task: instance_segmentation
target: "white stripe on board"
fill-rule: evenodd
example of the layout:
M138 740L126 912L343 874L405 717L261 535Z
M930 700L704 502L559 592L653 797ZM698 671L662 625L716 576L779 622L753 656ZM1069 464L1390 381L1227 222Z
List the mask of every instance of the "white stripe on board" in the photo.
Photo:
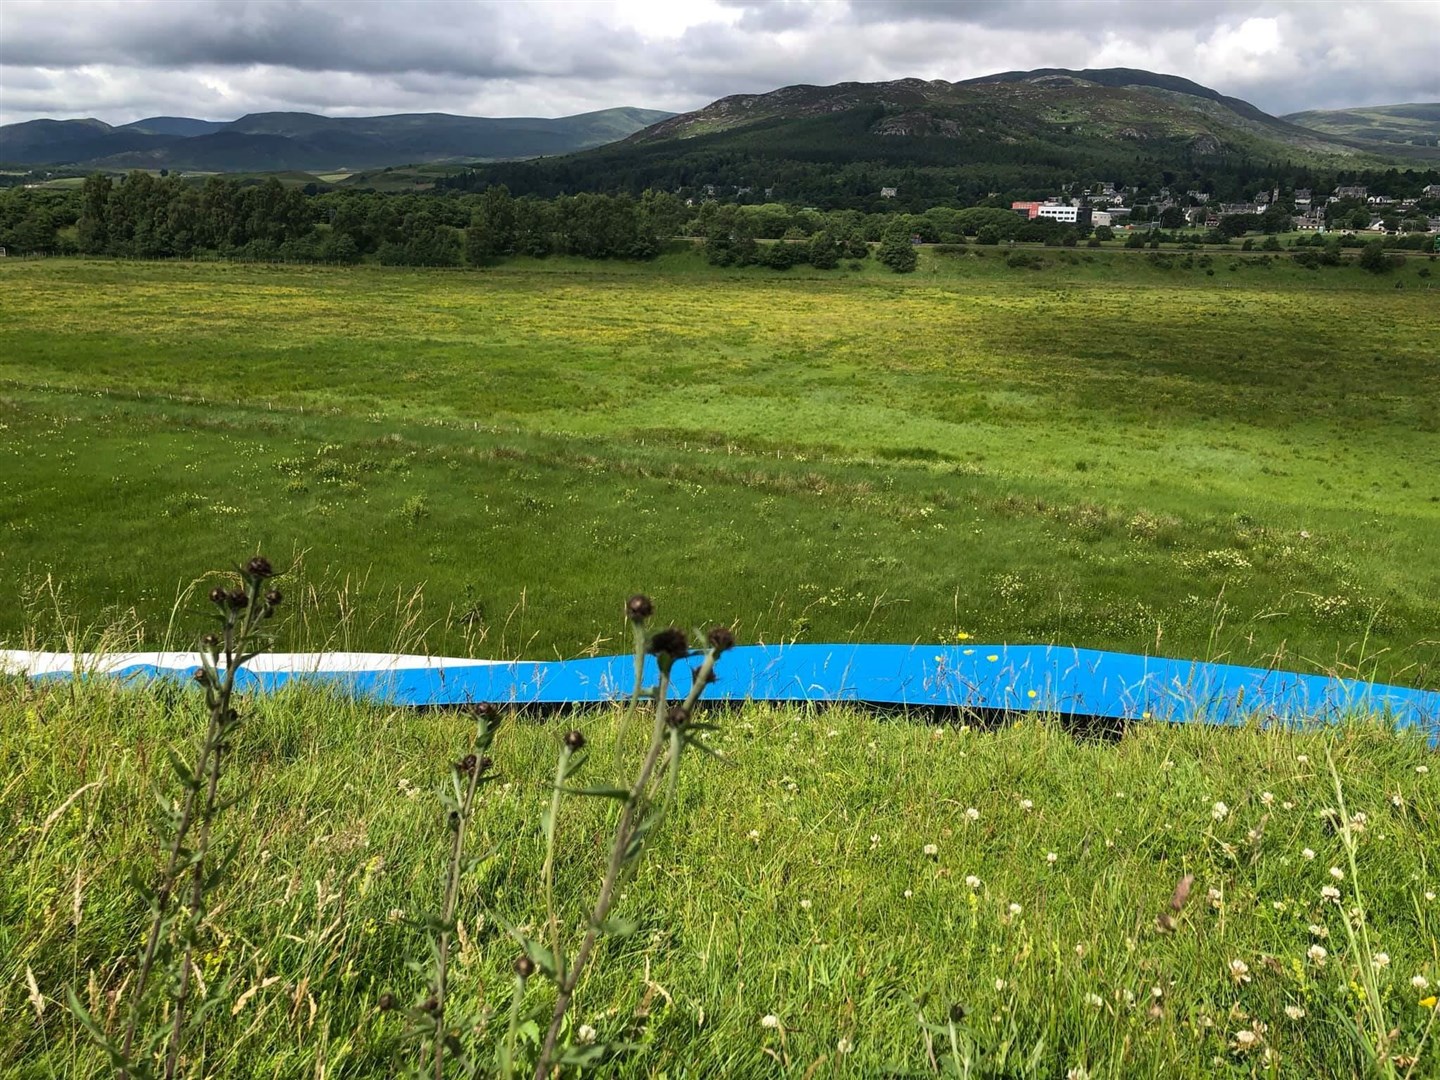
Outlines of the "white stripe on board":
M83 673L90 674L110 674L126 668L141 666L187 671L201 666L200 654L196 652L122 652L97 654L36 651L32 650L0 650L0 672L28 676ZM404 654L348 652L321 652L317 653L264 653L245 663L246 670L257 672L384 672L406 670L442 670L508 663L504 661L452 657L432 657Z

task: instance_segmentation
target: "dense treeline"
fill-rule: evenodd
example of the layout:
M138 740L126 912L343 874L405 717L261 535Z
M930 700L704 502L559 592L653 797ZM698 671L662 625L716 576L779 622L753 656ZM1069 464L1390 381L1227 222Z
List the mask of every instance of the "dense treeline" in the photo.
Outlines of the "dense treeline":
M1042 219L1028 221L993 199L965 209L939 205L911 214L890 203L880 212L706 199L690 200L652 189L633 196L594 194L515 198L503 184L477 192L393 194L284 186L274 177L258 183L211 176L203 184L136 171L118 181L97 173L75 190L15 189L0 191L0 245L15 253L92 254L131 258L200 257L351 263L366 259L386 265L481 266L514 256L572 255L592 259L648 259L659 253L662 237L685 236L703 240L708 259L718 265L767 265L780 270L804 262L823 269L867 256L877 243L888 264L902 270L913 258L913 243L943 244L1024 242L1072 246L1086 237L1073 227ZM1292 228L1291 205L1283 201L1260 214L1223 217L1217 229L1183 235L1196 243L1223 244L1249 233L1280 233ZM1149 219L1176 238L1186 226L1185 209L1177 204L1155 214L1137 206L1134 220ZM1370 209L1351 199L1333 203L1333 226L1361 228L1370 221ZM1440 200L1431 199L1395 219L1396 229L1423 230L1425 213L1440 213ZM1384 240L1388 246L1420 248L1430 241L1418 233ZM1155 235L1131 234L1131 244L1153 243ZM1102 227L1098 239L1112 239L1114 233Z

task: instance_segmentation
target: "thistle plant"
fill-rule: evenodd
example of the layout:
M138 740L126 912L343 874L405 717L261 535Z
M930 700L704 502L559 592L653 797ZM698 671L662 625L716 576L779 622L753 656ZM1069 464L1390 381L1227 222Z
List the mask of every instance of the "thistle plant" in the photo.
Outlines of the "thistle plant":
M548 947L524 940L527 955L556 986L556 997L534 1072L534 1080L544 1080L554 1064L593 1065L625 1047L593 1043L574 1046L559 1054L559 1038L579 980L601 936L624 937L636 931L633 921L611 917L618 886L636 867L646 843L674 801L681 759L688 747L713 754L702 738L714 726L695 722L692 714L704 690L715 678L714 670L719 657L736 643L730 629L718 626L709 631L700 667L693 673L691 688L683 701L673 702L670 695L673 666L690 655L690 643L684 632L674 627L647 634L646 627L654 608L649 598L639 594L626 602L626 615L634 630L636 682L628 711L633 715L648 698L653 717L649 742L632 781L626 786L573 789L565 786L583 764L573 757L585 744L580 732L567 734L561 749L554 793L545 824L547 854L543 872L550 942ZM556 822L562 793L614 799L622 803L605 870L584 934L572 960L566 961L553 892L553 874ZM654 687L643 687L644 660L647 653L656 657L658 680Z
M156 1061L163 1051L162 1075L168 1080L176 1075L187 1034L219 1000L218 987L202 992L202 1001L194 1002L193 954L207 911L207 897L222 879L234 851L215 857L212 850L214 823L228 802L221 798L222 767L242 718L233 705L237 675L269 642L262 629L283 599L269 584L275 575L269 560L257 555L236 571L240 583L230 589L217 585L209 594L217 627L199 640L200 665L192 677L204 691L209 723L191 764L170 748L167 757L183 794L166 804L166 825L170 834L163 869L153 887L137 873L132 884L149 905L150 922L138 963L124 1027L117 1040L104 1031L70 988L68 998L71 1011L107 1054L119 1080L145 1080L156 1075ZM166 974L160 986L157 971Z
M475 867L480 859L467 854L466 843L480 786L495 779L489 752L503 715L489 704L478 711L475 730L467 753L451 766L449 786L441 797L450 840L440 912L423 920L429 939L431 956L426 998L409 1011L409 1035L420 1042L420 1052L412 1075L443 1077L447 1055L456 1059L468 1076L476 1072L453 1029L474 1025L476 1017L456 1015L449 1002L449 961L457 926L457 910L461 878ZM385 1009L393 1005L393 997L387 993L381 1003Z

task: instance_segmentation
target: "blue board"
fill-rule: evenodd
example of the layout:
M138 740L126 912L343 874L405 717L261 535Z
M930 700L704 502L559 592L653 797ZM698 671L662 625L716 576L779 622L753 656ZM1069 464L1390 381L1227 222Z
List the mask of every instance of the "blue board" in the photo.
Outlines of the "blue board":
M1400 727L1418 727L1433 739L1440 737L1440 692L1258 668L1178 660L1056 646L797 645L737 647L722 657L716 670L720 680L704 694L707 701L848 702L907 707L940 707L1012 712L1035 711L1106 718L1237 723L1253 718L1285 723L1330 723L1358 715L1381 715ZM490 702L525 706L597 703L627 698L633 686L633 656L615 656L565 661L470 662L414 659L420 666L365 670L275 670L243 673L241 685L247 689L275 690L297 680L327 683L359 696L401 706L440 706ZM139 664L109 671L114 677L188 676L188 669ZM682 696L690 686L689 667L676 665L675 693ZM647 682L655 679L654 662L647 658Z

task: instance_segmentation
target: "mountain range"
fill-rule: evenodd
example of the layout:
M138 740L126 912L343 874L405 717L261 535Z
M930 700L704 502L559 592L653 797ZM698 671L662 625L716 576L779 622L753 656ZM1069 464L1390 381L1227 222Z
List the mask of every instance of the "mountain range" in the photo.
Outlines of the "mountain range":
M503 160L569 153L615 141L673 114L636 108L616 108L561 118L479 118L436 113L340 118L293 112L256 113L226 123L185 117L154 117L115 127L95 119L67 120L40 119L0 127L0 163L30 166L51 165L120 170L135 168L214 172L299 170L337 171L426 162Z

